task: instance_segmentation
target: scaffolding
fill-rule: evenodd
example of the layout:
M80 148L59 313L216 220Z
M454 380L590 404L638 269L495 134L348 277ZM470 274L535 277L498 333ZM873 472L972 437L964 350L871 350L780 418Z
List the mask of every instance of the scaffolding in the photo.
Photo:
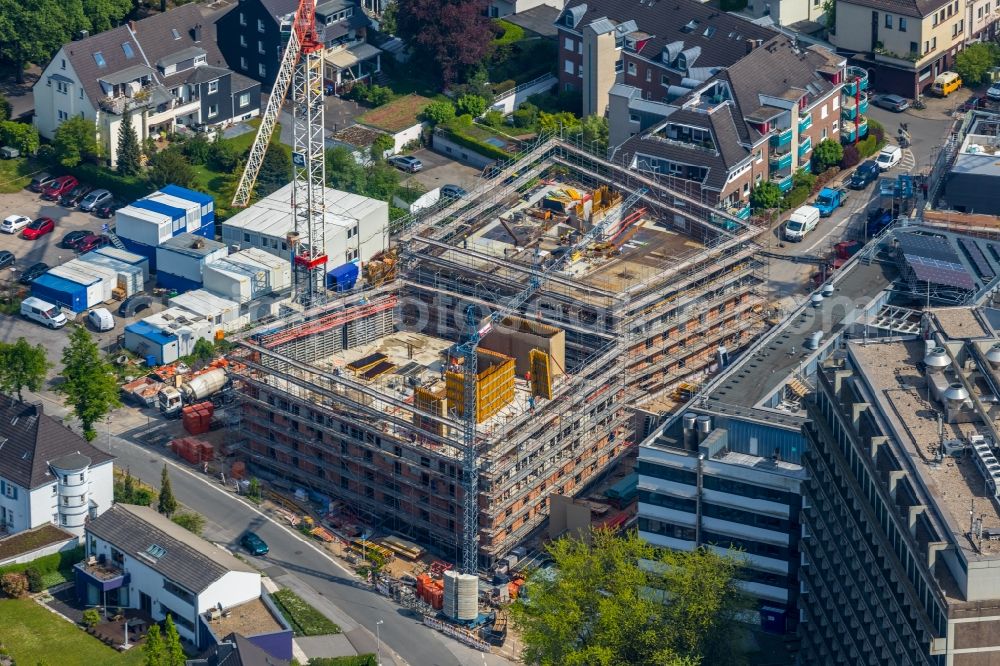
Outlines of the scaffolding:
M551 494L574 496L587 490L616 460L634 450L635 406L701 381L715 366L720 344L734 354L764 329L763 264L754 238L761 230L655 178L597 157L557 134L545 136L510 163L498 165L467 198L448 201L394 223L397 274L360 301L356 296L304 312L277 328L257 328L238 340L238 380L245 402L240 422L250 464L257 473L291 489L301 487L338 500L362 522L401 532L447 557L462 561L463 465L471 451L477 460L479 566L490 567L545 523ZM521 217L529 242L500 250L497 243L482 241L491 230L518 239L509 211L531 205L554 183L581 192L593 192L602 215L611 215L626 193L636 193L638 215L624 212L596 242L615 251L556 261L560 228L540 215ZM522 329L564 332L564 360L532 348L516 359L480 349L478 369L490 373L475 400L477 411L472 438L465 437L462 397L468 388L459 364L470 306L482 322L534 282L539 284L517 309ZM370 377L352 370L373 367L392 366Z

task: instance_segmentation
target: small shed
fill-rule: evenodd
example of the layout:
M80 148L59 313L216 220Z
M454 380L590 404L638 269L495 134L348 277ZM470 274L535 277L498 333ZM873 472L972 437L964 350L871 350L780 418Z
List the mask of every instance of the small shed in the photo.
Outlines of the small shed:
M87 286L51 274L45 273L33 281L31 285L32 295L43 300L76 312L81 312L87 309Z
M203 274L205 266L228 255L228 248L222 243L193 234L183 234L165 241L157 249L157 286L180 291L186 291L200 288L203 284Z
M240 315L240 304L223 298L204 289L197 289L172 297L169 301L170 306L180 308L203 317L214 324L218 330L229 332L237 330L249 323L249 317Z

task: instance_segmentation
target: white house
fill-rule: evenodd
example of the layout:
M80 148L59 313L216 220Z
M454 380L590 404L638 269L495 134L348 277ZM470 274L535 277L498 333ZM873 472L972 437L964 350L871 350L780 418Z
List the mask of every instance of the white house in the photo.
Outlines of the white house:
M82 538L86 518L95 518L111 507L113 500L113 456L98 449L57 420L45 414L41 404L27 404L0 394L0 527L4 533L11 534L50 523Z
M261 574L225 550L206 541L148 507L118 504L90 523L86 527L86 559L74 567L77 597L88 606L108 606L139 609L158 622L171 615L182 638L203 649L206 640L199 631L199 615L218 608L224 611L261 596Z
M200 8L192 3L136 22L132 21L102 33L68 43L60 49L46 67L33 89L35 108L34 123L42 136L52 139L58 126L69 117L79 116L93 122L98 139L111 165L116 163L118 139L126 106L132 113L132 123L140 141L163 132L173 132L179 124L194 129L248 119L260 113L260 83L229 70L216 43L214 25L203 26Z

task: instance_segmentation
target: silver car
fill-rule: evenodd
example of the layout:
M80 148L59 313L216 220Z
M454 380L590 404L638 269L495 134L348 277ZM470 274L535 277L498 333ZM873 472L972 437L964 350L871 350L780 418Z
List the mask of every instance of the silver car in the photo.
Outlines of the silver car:
M97 189L86 195L81 201L79 205L79 210L87 212L91 211L112 199L113 195L108 189Z

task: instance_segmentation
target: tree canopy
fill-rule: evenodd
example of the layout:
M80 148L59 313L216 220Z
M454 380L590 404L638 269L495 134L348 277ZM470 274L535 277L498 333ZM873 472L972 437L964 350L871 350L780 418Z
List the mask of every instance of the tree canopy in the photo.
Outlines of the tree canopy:
M118 383L111 365L102 358L98 347L84 326L74 326L69 336L69 344L64 348L62 356L63 369L62 374L64 382L56 389L63 394L67 403L72 409L74 414L81 422L86 440L91 441L98 435L93 426L120 404Z
M120 175L127 176L133 176L138 174L141 168L141 150L137 134L133 124L131 111L127 109L123 115L118 138L117 153L117 170Z
M150 184L157 188L170 184L174 184L184 187L191 187L195 179L195 172L189 161L179 149L173 147L169 147L154 155L150 161L150 168L147 174Z
M981 42L967 46L955 56L954 69L960 76L965 85L974 86L987 80L990 70L1000 62L1000 46L989 42Z
M23 401L22 390L26 388L35 392L39 391L43 386L48 370L53 365L48 361L46 348L40 344L33 346L22 336L13 343L0 343L0 387L4 392L16 394L19 401Z
M552 570L537 572L529 577L525 595L512 606L512 617L525 642L524 662L548 666L694 666L698 664L739 664L743 660L738 648L740 630L735 618L746 604L733 579L740 562L704 549L688 552L657 550L633 533L621 537L607 531L593 531L590 543L568 536L549 545L548 550L554 561Z
M776 184L770 181L763 181L756 185L752 190L750 196L750 202L753 209L770 209L779 207L783 196L780 187Z
M101 151L97 139L96 127L93 120L88 120L80 116L72 116L61 123L55 131L53 143L56 157L61 165L67 167L73 167L78 165L85 159L97 157Z
M487 17L487 0L408 0L399 3L396 12L396 27L399 36L416 48L417 52L427 54L436 67L443 81L447 84L454 83L466 69L482 62L489 53L493 36L492 24Z
M813 157L813 168L816 173L821 173L831 167L839 164L843 157L843 147L840 142L828 138L821 141L815 146Z
M291 157L287 147L272 141L267 150L262 161L255 188L256 196L265 197L291 182L293 178Z
M161 474L161 483L157 508L158 512L169 517L177 511L178 505L177 501L172 492L172 487L167 466L164 464Z

